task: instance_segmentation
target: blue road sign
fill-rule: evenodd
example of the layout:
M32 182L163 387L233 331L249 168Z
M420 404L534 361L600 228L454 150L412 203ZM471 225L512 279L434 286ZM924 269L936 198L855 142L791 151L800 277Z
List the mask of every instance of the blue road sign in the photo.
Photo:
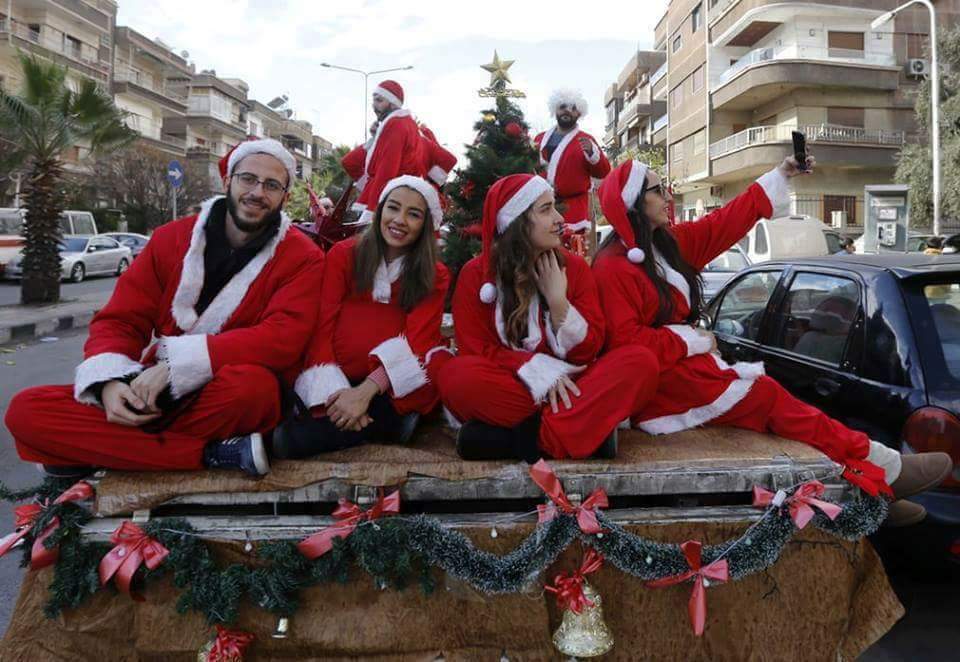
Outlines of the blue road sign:
M178 160L173 160L168 164L166 180L175 188L179 188L183 182L184 171Z

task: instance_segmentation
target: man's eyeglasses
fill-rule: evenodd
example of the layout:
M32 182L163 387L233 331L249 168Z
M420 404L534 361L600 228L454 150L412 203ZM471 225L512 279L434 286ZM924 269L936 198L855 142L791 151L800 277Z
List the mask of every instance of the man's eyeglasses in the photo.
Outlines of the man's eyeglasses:
M243 172L245 173L234 173L232 177L236 178L242 188L246 190L254 190L258 184L262 184L264 191L270 194L278 194L287 190L287 187L283 185L278 181L270 178L262 180L252 173Z

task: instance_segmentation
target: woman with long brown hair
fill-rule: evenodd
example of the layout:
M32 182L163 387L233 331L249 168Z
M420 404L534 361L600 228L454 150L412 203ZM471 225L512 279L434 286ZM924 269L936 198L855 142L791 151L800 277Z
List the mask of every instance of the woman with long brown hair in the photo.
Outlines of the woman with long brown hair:
M584 458L598 452L609 458L616 453L615 427L640 406L656 389L657 364L648 349L630 346L596 359L604 339L604 322L593 277L585 260L561 248L564 220L556 209L553 190L543 178L519 173L499 179L490 189L484 201L482 253L462 268L452 302L458 355L438 371L438 386L445 407L458 427L457 449L463 459L521 458L533 462L540 456Z
M410 438L421 414L431 411L438 403L437 391L428 375L450 356L439 330L450 276L438 258L435 232L443 218L436 189L420 177L402 176L390 181L382 191L373 222L363 235L336 243L327 255L321 292L320 317L294 390L309 414L290 419L273 432L272 446L275 456L285 458L303 457L371 441L403 443Z
M704 307L699 271L743 237L760 218L773 218L786 213L788 179L813 169L812 156L803 170L792 156L724 206L696 222L671 225L668 209L672 197L658 175L639 161L627 161L611 172L601 185L599 195L604 214L614 229L601 247L593 266L607 323L607 347L611 352L631 345L653 349L661 370L657 394L632 414L632 425L651 434L667 434L706 424L731 426L770 432L814 446L845 467L844 477L872 492L891 490L896 500L926 490L942 481L952 468L949 454L931 453L905 456L851 429L791 395L779 383L764 374L763 363L726 363L720 356L713 333L696 327ZM893 523L906 524L923 518L922 506L899 500L891 510Z

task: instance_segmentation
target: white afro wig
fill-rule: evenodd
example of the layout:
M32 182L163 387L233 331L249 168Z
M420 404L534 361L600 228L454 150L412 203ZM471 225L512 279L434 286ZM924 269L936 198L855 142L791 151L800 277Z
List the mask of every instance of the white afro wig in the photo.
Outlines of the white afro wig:
M569 89L558 89L553 92L550 97L548 103L551 114L556 115L557 110L560 105L574 106L580 113L581 118L588 113L588 104L582 93L577 90Z

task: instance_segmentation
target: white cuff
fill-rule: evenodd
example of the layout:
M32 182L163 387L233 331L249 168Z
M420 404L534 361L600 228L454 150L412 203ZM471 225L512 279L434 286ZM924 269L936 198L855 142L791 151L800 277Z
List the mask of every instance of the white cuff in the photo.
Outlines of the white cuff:
M869 452L866 460L874 464L884 470L885 474L885 482L889 485L893 483L900 475L902 468L902 457L899 452L879 442L871 440Z
M588 331L588 323L573 305L569 305L566 318L555 334L549 319L545 322L547 340L550 347L558 358L564 359L569 351L581 343L586 338Z
M325 405L330 396L337 392L351 387L349 380L338 365L330 363L315 365L301 373L295 383L294 389L296 393L308 408L320 405Z
M599 146L595 143L593 143L593 149L592 156L588 156L585 152L584 155L587 161L592 165L598 164L601 155Z
M157 357L166 362L169 368L171 394L176 400L206 385L213 377L207 342L207 337L204 333L187 335L162 337L159 342Z
M683 340L687 347L687 357L706 353L710 351L712 347L712 343L709 337L698 333L693 327L686 325L667 325L662 327L672 332Z
M447 172L438 166L434 165L430 169L427 174L427 177L438 185L444 185L448 176Z
M140 363L131 359L126 355L118 353L102 353L89 357L75 368L74 396L77 401L84 404L100 405L100 403L90 390L91 387L97 384L138 374L144 370L144 366Z
M585 219L580 221L571 223L565 223L565 229L570 232L574 233L586 231L590 229L592 225L591 220Z
M386 370L394 397L400 398L406 396L428 383L427 375L420 363L419 358L413 352L406 338L402 336L397 336L385 340L371 351L370 355L377 357Z
M758 178L757 182L762 188L771 204L773 210L771 218L776 218L789 215L790 211L790 203L788 183L787 177L783 174L781 170L777 167Z
M562 377L571 373L578 367L549 355L541 353L535 353L532 358L520 367L517 374L530 390L534 402L539 404L544 401L548 393Z

